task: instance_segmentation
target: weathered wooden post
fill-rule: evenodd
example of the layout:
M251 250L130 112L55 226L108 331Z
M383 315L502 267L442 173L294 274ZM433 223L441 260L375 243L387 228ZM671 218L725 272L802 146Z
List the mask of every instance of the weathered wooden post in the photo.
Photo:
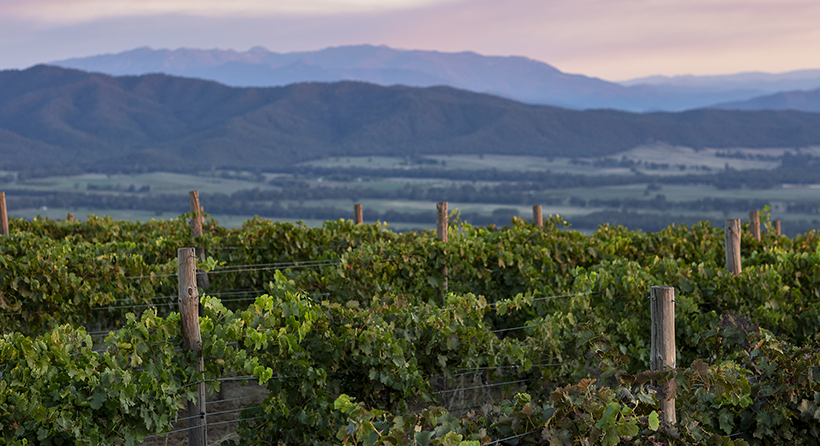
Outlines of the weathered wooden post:
M192 236L196 239L202 236L203 232L202 206L200 205L198 191L189 191L191 213L193 214L190 223ZM197 280L197 285L202 289L206 289L209 284L209 280L207 272L199 271L196 276ZM204 262L206 258L205 249L200 246L195 248L197 257L200 262Z
M781 221L779 220L774 220L773 222L773 226L775 235L780 236L781 234Z
M74 220L74 214L70 212L68 213L67 214L66 221L69 222L73 222Z
M178 253L178 282L179 294L178 303L182 326L182 333L185 349L196 353L195 365L198 379L196 400L187 402L189 421L189 445L196 446L206 446L206 410L205 405L206 401L204 375L204 359L202 355L202 343L199 318L199 296L196 280L196 250L192 248L179 248Z
M6 205L5 192L0 192L0 235L8 237L9 235L9 229L7 209Z
M363 222L363 212L362 205L360 204L354 204L354 223L357 224L362 224Z
M740 242L741 240L741 226L740 219L725 219L725 249L726 269L738 277L742 273L741 260Z
M448 217L448 202L438 202L436 206L437 208L437 235L438 239L445 243L448 241L448 228L449 224ZM441 268L442 284L442 289L439 291L442 295L448 291L448 270L446 264Z
M193 214L190 223L192 235L195 238L202 236L202 232L201 207L199 202L199 198L198 191L190 191L189 193L191 214Z
M533 222L536 226L541 227L543 227L543 223L542 206L540 205L534 205L533 208Z
M760 222L759 217L759 210L749 211L750 231L754 238L759 241L761 240Z
M663 286L651 286L651 336L650 369L654 371L674 371L676 367L675 320L675 295L673 287ZM668 425L672 425L676 423L675 399L676 395L676 383L674 377L661 383L662 393L660 400L663 421Z

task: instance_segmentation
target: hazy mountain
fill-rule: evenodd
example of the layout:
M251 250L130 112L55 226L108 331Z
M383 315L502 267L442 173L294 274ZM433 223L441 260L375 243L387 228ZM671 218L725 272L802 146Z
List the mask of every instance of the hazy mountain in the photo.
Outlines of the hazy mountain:
M718 104L711 107L712 108L732 110L797 110L820 113L820 88L810 91L794 91L784 92L758 97L750 100Z
M816 101L796 99L800 94L794 90L812 90L820 87L820 70L799 70L776 74L753 72L713 76L694 76L690 75L669 77L665 76L654 76L619 82L619 84L632 88L654 88L660 91L669 92L676 91L690 95L701 107L752 110L775 110L790 109L819 112ZM762 97L782 92L787 95L779 99L762 99ZM706 105L702 101L719 97L713 105Z
M394 49L383 46L360 45L336 47L307 52L275 53L258 46L246 52L195 49L157 50L146 47L120 53L56 61L53 65L115 75L137 75L159 73L212 80L231 86L282 86L297 82L354 80L384 85L402 85L422 87L444 85L462 89L493 94L529 103L546 104L577 109L608 108L636 111L676 111L701 107L721 102L743 100L771 92L752 82L742 82L733 87L728 80L722 88L701 85L688 78L650 78L618 84L581 75L564 73L545 63L522 57L485 56L470 52L454 53Z
M636 114L609 110L575 111L546 106L529 105L493 96L444 87L416 88L401 86L386 87L356 82L294 84L286 87L236 88L209 81L160 75L115 77L47 66L36 66L26 70L0 71L0 169L25 169L70 166L108 171L157 170L187 171L216 168L269 169L330 156L349 155L498 154L553 156L598 156L615 154L646 142L659 141L690 147L790 147L820 144L820 114L785 111L750 112L703 110L680 113Z
M685 88L695 88L704 91L724 91L735 90L753 92L759 92L759 95L784 91L808 90L820 87L820 69L800 70L775 74L758 72L750 72L725 75L703 76L686 75L678 76L654 76L639 78L618 82L622 86L652 86L664 88L670 87Z

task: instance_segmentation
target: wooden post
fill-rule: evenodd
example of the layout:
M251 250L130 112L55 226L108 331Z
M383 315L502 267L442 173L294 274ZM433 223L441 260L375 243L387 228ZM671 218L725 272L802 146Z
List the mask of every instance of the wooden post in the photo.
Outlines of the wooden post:
M199 201L198 191L189 191L191 213L193 214L190 224L193 237L198 237L202 236L201 207Z
M437 237L444 242L448 242L448 202L438 202L436 206L437 206Z
M754 238L759 241L761 240L760 222L759 217L759 210L749 211L750 231Z
M9 230L7 209L6 205L5 192L0 192L0 235L8 237L9 235Z
M674 287L665 286L651 286L651 336L650 369L654 371L664 371L675 370L676 366L675 324L675 299ZM676 412L675 407L676 383L673 377L662 384L662 394L660 400L663 421L670 426L676 424Z
M448 219L448 202L438 202L436 206L437 210L437 236L442 242L446 243L448 240L448 228L449 224ZM441 274L443 279L442 286L440 293L442 295L448 291L448 269L446 265L441 268Z
M189 192L191 212L193 216L190 223L193 238L201 237L203 233L202 228L202 217L201 213L203 209L199 201L198 191L191 191ZM209 284L209 280L207 272L197 272L197 285L202 289L206 289ZM205 250L201 247L197 247L196 250L197 257L200 262L204 262L206 258Z
M536 226L541 227L543 227L543 223L542 206L540 205L536 205L534 206L533 207L533 222Z
M774 220L773 225L775 235L780 236L781 234L781 221L779 220Z
M69 222L73 222L74 220L74 214L70 212L67 214L66 221Z
M202 355L202 343L199 316L199 296L196 281L196 250L192 248L179 248L178 253L178 279L179 297L178 302L182 325L182 333L185 349L196 352L195 367L200 381L197 385L197 396L195 402L188 401L189 426L189 446L206 446L206 401L204 375L204 359Z
M742 273L741 263L740 245L741 237L741 226L740 219L726 219L725 224L725 252L726 266L727 270L738 276Z
M354 223L357 224L362 224L363 222L363 214L362 205L360 204L354 204Z

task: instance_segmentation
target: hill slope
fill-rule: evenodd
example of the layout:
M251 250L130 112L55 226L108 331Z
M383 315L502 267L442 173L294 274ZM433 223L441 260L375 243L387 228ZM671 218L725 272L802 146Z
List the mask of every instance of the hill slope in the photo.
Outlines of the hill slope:
M820 89L816 89L811 91L796 91L784 92L755 98L745 101L730 102L715 105L711 108L731 110L799 110L820 113Z
M23 71L0 71L0 170L68 166L110 171L149 170L190 170L230 167L246 169L271 168L329 156L346 155L390 155L483 153L552 156L598 156L614 154L651 140L692 147L776 147L820 144L820 114L793 112L748 112L701 110L682 113L637 114L607 110L576 111L544 106L528 105L501 98L443 87L424 88L386 87L352 82L299 84L270 88L232 88L214 82L158 75L119 78L40 65Z

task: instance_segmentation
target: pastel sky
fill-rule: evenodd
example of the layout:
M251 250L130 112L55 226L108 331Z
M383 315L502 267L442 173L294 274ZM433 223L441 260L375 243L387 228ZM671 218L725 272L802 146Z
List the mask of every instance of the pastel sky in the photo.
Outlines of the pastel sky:
M280 52L317 49L348 44L384 44L395 48L449 51L473 51L488 55L520 55L546 62L563 71L619 80L656 74L721 74L748 71L780 72L820 67L820 0L293 0L0 0L0 69L21 68L45 61L122 51L146 45L155 48L217 48L243 50L258 45Z

